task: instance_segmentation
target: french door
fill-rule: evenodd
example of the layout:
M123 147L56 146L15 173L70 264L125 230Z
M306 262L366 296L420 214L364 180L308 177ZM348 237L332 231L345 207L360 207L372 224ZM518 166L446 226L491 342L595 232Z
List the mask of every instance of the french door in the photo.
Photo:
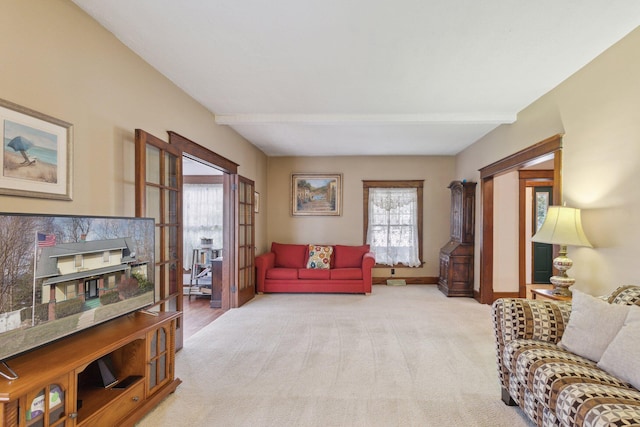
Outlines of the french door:
M255 268L254 264L255 252L255 213L254 182L246 178L236 175L237 179L236 189L237 187L237 234L236 238L237 246L237 265L238 269L237 284L237 292L235 293L234 306L239 307L251 299L255 296Z
M155 278L156 300L160 311L182 311L182 228L181 224L182 212L182 175L181 168L182 152L177 148L137 128L135 140L135 159L136 171L135 188L136 196L135 215L141 217L150 217L155 219ZM176 332L176 349L182 348L183 342L182 318L179 317Z

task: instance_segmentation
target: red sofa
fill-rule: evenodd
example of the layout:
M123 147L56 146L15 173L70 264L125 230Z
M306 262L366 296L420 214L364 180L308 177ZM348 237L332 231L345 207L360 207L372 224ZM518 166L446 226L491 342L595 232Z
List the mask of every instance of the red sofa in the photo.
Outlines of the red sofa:
M270 251L256 257L255 264L257 271L257 292L262 293L289 292L296 293L371 293L372 285L371 271L375 263L374 254L369 251L369 245L356 246L338 245L316 245L284 244L273 242Z

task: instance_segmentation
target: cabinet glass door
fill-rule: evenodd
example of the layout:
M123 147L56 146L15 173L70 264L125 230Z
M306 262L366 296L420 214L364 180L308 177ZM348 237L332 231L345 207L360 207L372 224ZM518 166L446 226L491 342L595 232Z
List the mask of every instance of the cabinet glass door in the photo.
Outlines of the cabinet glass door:
M148 388L150 394L163 385L171 378L170 366L172 365L170 360L171 354L169 346L170 341L171 328L167 327L161 327L150 333L149 346L149 357L148 366L149 372L147 376L148 380Z
M24 411L25 426L30 427L56 427L65 426L65 422L67 418L66 403L67 390L65 378L27 395L26 404Z

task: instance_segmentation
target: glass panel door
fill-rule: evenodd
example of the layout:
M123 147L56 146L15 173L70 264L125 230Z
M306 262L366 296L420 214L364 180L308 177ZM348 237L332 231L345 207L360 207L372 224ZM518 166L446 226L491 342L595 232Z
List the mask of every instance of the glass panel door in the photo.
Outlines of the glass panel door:
M136 216L155 218L156 225L156 262L155 269L156 299L159 303L158 307L159 311L182 311L182 263L181 200L182 177L181 166L182 152L177 148L143 131L138 129L136 135ZM181 317L177 323L176 338L176 349L183 348Z
M250 300L255 296L255 275L254 258L255 254L254 231L254 222L255 218L254 205L255 201L254 188L254 182L248 179L238 176L237 207L237 221L238 227L236 239L237 243L237 259L238 271L237 280L238 286L236 303L238 307Z

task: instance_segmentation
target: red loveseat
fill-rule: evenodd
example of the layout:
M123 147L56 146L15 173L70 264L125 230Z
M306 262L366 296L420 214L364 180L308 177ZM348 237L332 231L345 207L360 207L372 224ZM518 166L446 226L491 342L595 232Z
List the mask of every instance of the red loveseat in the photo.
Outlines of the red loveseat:
M316 245L284 244L273 242L270 251L256 257L255 264L257 271L257 292L262 293L289 292L296 293L359 293L370 294L372 287L372 279L371 272L375 262L374 254L369 251L369 245L356 246L338 245Z

